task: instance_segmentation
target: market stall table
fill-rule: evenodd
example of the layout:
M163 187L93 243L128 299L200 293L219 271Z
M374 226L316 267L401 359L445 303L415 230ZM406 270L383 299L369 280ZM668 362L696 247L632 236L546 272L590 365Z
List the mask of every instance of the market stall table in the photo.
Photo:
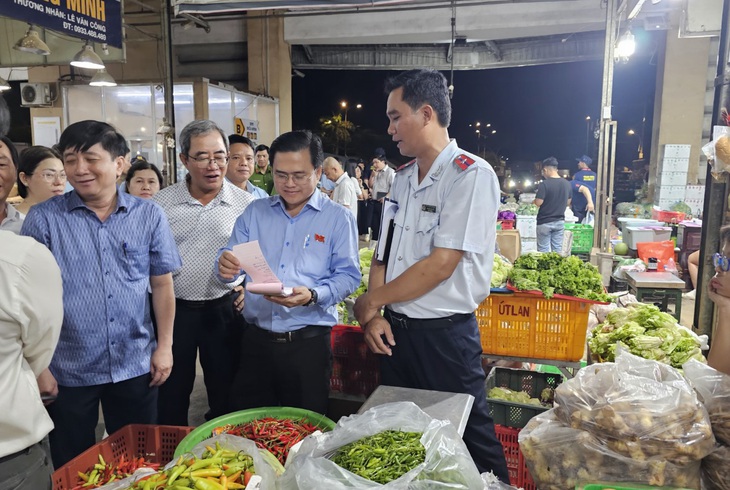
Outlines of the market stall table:
M356 413L360 414L375 406L398 401L409 401L414 403L427 414L435 419L451 421L461 437L464 432L474 400L473 395L437 391L414 389L390 386L380 385L371 395Z
M660 309L666 312L668 309L668 304L670 300L674 300L674 309L673 316L680 321L682 302L682 292L686 284L673 274L666 272L626 272L627 277L630 290L636 297L639 302L645 302L654 299L661 301Z

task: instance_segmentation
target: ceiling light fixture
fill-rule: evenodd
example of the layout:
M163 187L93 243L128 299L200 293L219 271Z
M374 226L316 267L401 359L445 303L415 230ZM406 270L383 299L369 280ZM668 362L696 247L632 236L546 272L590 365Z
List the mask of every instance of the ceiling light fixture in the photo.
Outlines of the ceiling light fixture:
M4 78L0 77L0 92L6 91L11 89L11 87L9 83Z
M634 54L636 49L636 45L635 38L629 29L621 36L616 46L616 57L624 59L627 59Z
M35 27L29 24L29 28L24 37L18 40L12 48L19 51L27 52L39 55L44 55L46 56L52 54L46 43L40 39L39 34Z
M73 66L80 68L100 70L105 67L103 62L99 56L95 52L89 42L86 42L82 49L76 54L70 64Z
M117 84L113 77L105 69L101 69L96 72L92 78L89 84L91 86L106 87L110 87L117 86Z

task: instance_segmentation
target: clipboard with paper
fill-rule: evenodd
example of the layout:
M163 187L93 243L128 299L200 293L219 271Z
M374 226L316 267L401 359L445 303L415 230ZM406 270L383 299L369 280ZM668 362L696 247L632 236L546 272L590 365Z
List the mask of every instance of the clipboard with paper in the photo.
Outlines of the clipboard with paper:
M380 234L379 234L375 257L379 262L387 263L393 238L395 224L394 221L395 216L399 208L397 202L385 197L382 208Z
M258 240L240 244L233 246L232 251L241 264L241 267L248 276L249 280L246 284L245 289L251 293L258 294L276 296L290 296L293 292L293 288L284 286L282 282L276 276L267 262L260 247Z

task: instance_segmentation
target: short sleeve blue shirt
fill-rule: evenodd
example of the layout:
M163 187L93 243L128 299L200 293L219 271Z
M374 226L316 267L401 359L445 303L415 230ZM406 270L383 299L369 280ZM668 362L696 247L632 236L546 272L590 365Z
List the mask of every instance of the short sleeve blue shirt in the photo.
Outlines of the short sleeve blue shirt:
M103 223L82 201L77 192L73 191L33 206L26 217L21 234L32 237L49 248L61 269L63 281L64 319L59 341L50 369L60 385L72 387L87 386L123 381L149 372L151 354L156 345L147 302L149 278L173 272L183 266L164 211L157 204L122 192L117 193L116 210Z

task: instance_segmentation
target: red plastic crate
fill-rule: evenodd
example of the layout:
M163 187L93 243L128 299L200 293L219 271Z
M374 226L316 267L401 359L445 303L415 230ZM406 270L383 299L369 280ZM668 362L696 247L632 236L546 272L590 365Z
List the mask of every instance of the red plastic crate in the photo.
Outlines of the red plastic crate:
M512 428L498 424L494 424L496 435L503 447L511 485L526 490L538 490L527 468L526 463L519 447L518 439L518 435L521 429Z
M514 230L515 228L515 220L498 220L498 223L501 223L501 229L504 230Z
M379 360L376 354L372 353L364 340L364 333L360 327L345 325L337 325L333 327L331 338L333 357L333 367L330 382L330 391L359 396L369 396L379 384Z
M672 223L676 224L684 220L686 216L685 213L660 210L652 209L652 219L660 221L666 223Z
M84 452L54 472L52 477L54 490L68 490L76 486L78 472L86 472L97 463L99 453L108 462L118 462L123 454L126 460L135 457L143 457L147 460L164 465L173 459L175 450L184 437L194 429L193 427L184 427L136 424L131 424L124 427Z

